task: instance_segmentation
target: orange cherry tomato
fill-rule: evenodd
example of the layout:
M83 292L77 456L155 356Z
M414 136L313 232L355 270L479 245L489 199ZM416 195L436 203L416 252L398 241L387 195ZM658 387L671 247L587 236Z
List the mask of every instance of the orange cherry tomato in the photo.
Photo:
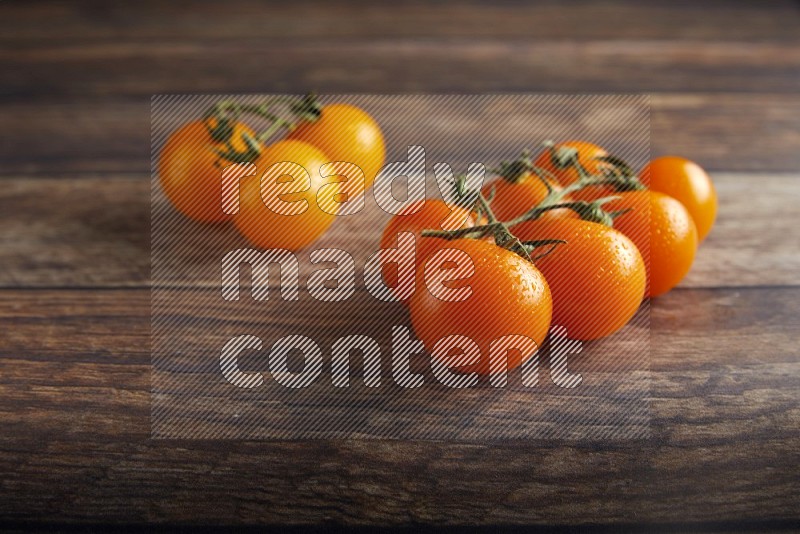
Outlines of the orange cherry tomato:
M561 148L571 148L578 151L578 163L590 174L596 174L600 172L604 164L598 158L608 156L606 150L599 146L585 141L574 140L556 144L553 149L557 151ZM535 166L546 170L553 174L559 181L562 186L570 185L579 180L580 176L575 166L560 167L553 158L553 150L548 148L543 151L534 162Z
M680 201L686 208L696 224L698 237L701 242L709 233L715 221L718 201L714 186L708 174L697 164L687 159L674 156L658 157L648 163L642 170L640 174L641 181L652 190L666 194Z
M446 283L452 290L469 286L471 292L465 300L455 301L439 298L432 293L427 286L417 288L410 300L409 306L411 319L415 333L432 354L439 339L455 335L464 336L474 341L480 350L480 360L460 367L460 371L488 375L492 369L490 365L490 344L502 336L525 336L540 347L550 329L552 302L547 283L542 275L531 262L488 241L472 239L456 239L441 246L419 270L418 280L424 279L426 269L430 272L441 266L446 267L447 261L436 263L439 250L453 249L464 253L472 259L475 271L467 279ZM507 370L514 369L526 361L534 352L508 351Z
M573 192L571 195L574 199L591 202L601 198L617 195L617 191L611 185L592 185Z
M215 126L214 119L192 121L170 135L161 153L158 167L160 183L165 194L176 209L188 217L201 222L218 222L227 220L231 217L222 211L222 170L232 163L222 158L216 151L228 151L229 147L213 140L209 129ZM243 123L233 122L230 143L235 152L245 152L247 147L242 134L248 134L255 138L255 133Z
M347 104L331 104L323 107L320 118L316 121L302 123L286 137L290 139L304 141L317 147L330 157L333 162L342 161L358 165L365 174L364 189L371 185L385 161L385 148L383 135L378 124L370 115L360 108Z
M547 187L540 178L531 173L527 173L513 182L501 177L485 184L482 189L482 195L486 198L490 198L494 189L494 195L491 202L491 209L499 221L508 221L523 214L543 201L548 195ZM546 218L559 217L578 218L574 211L567 209L559 209L545 212L541 217ZM557 184L552 184L553 189L557 191L562 188ZM569 197L563 199L568 202Z
M267 147L256 162L258 174L240 180L239 209L233 220L239 231L254 245L264 249L281 248L295 251L303 248L321 236L334 220L339 206L337 196L341 190L340 184L320 177L320 167L330 160L322 151L304 142L283 140Z
M396 248L398 235L402 232L410 232L415 235L416 251L415 255L417 268L426 260L432 251L446 244L449 240L421 236L421 232L426 229L439 230L452 230L457 228L443 228L442 223L451 215L451 210L444 201L437 199L426 199L410 205L400 213L392 217L385 228L380 243L381 249ZM397 266L393 264L382 264L382 277L388 287L395 288L398 282ZM453 216L466 221L462 227L470 227L474 225L474 217L467 208L455 207ZM422 203L422 208L416 211Z
M511 230L521 241L548 239L561 239L567 243L557 245L551 253L537 260L535 264L544 275L551 289L554 304L553 323L566 328L568 337L572 339L591 340L610 335L624 326L635 314L643 298L646 284L646 270L642 256L632 241L620 232L600 224L576 219L540 219L515 226Z
M612 211L631 209L614 219L614 228L629 237L636 245L644 259L648 274L648 285L647 296L657 296L667 292L679 283L689 271L693 263L698 243L697 233L694 222L685 207L675 199L658 192L645 190L617 193L620 198L605 205L605 209Z

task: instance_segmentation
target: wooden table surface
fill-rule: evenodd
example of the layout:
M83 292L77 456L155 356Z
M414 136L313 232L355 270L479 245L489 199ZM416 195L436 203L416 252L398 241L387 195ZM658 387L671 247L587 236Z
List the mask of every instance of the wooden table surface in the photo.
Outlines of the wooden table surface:
M795 219L800 213L800 10L790 1L552 2L489 2L375 5L294 2L271 5L239 0L226 3L5 2L1 4L0 110L0 388L0 526L82 523L276 524L280 523L679 524L701 528L784 528L800 522L800 230ZM416 441L163 441L150 439L149 155L150 95L157 93L304 92L311 89L326 93L367 92L645 92L651 94L652 154L679 153L712 170L720 195L719 221L682 286L652 303L651 438L645 442L593 444L559 442L468 444Z

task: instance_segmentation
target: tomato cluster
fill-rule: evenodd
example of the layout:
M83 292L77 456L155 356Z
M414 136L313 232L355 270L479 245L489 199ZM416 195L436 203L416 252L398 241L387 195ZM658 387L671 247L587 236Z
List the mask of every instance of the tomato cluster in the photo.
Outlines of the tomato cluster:
M679 157L654 158L637 176L627 163L590 142L574 141L547 146L535 160L525 153L518 161L502 164L496 171L500 176L483 187L480 199L464 228L444 231L440 224L449 211L440 201L428 201L424 209L412 214L400 214L391 219L381 238L384 248L397 241L399 232L411 232L423 243L417 250L417 278L430 277L438 271L467 272L469 276L447 278L451 287L470 287L470 298L451 302L427 291L416 291L408 301L413 328L431 352L439 340L452 336L469 336L481 349L482 359L462 369L488 375L488 341L512 333L529 337L539 347L552 323L565 328L570 339L592 340L611 335L627 324L638 310L643 299L664 294L679 283L691 268L699 242L708 234L716 215L716 194L710 178L698 165ZM468 271L454 259L459 252L467 252L471 260ZM395 281L392 270L384 270L384 279L390 287ZM520 365L525 358L508 358L508 369ZM449 266L441 261L442 257L451 259Z
M228 103L219 103L201 120L190 122L170 135L162 151L159 163L159 176L163 191L178 211L199 222L220 222L232 220L238 231L257 247L298 250L310 244L323 234L335 219L342 195L358 196L371 184L384 162L385 148L383 135L376 121L365 111L355 106L341 103L322 106L311 96L287 103L292 121L275 116L268 105L252 106ZM239 183L238 208L232 215L223 210L221 178L225 169L233 165L253 163L257 171L242 177ZM358 166L363 174L361 181L335 181L337 161ZM271 127L261 137L239 119L244 114L252 114L273 122ZM289 130L282 138L274 140L276 127ZM334 165L326 177L319 173L328 162ZM272 173L273 180L262 180L263 172ZM292 215L290 225L284 215Z

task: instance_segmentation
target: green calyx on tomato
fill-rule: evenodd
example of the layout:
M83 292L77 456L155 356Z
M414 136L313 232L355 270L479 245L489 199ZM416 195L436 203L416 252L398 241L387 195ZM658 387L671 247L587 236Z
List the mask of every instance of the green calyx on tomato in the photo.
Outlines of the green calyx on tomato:
M510 183L518 183L523 180L526 176L534 170L534 167L530 150L524 149L518 158L510 161L502 161L496 169L492 169L492 171Z
M258 104L242 103L226 100L217 103L204 114L204 122L212 140L222 147L214 150L220 158L231 163L251 163L260 156L265 142L282 129L293 130L299 123L316 121L320 118L322 106L314 94L309 94L300 98L288 96L275 97ZM238 140L234 139L235 131L234 126L244 114L256 116L268 122L268 128L254 136L246 132L241 134L241 141L244 148L238 148L233 145ZM285 106L285 111L282 115L273 110L277 106Z
M497 246L508 250L517 254L530 262L534 262L539 258L549 253L559 244L565 243L561 240L553 240L547 239L527 241L520 241L509 229L509 224L498 220L490 207L489 202L481 193L474 208L477 220L486 219L487 224L453 230L425 230L421 233L422 237L441 238L449 240L468 238L481 240L491 236ZM532 256L533 250L546 246L551 247L542 254Z
M579 156L578 143L573 146L558 146L549 141L544 144L554 168L562 170L572 168L579 177L575 182L565 187L558 186L558 180L552 171L535 165L532 160L530 151L524 150L516 160L504 161L493 171L515 188L529 179L539 180L546 188L547 192L543 199L522 214L504 221L498 220L490 206L495 199L496 187L492 183L479 197L474 208L476 220L486 219L486 224L453 230L430 229L422 232L423 237L450 239L472 238L477 239L493 238L496 245L509 250L532 262L549 254L559 245L566 242L560 239L519 240L509 228L538 219L547 213L569 210L585 221L612 227L614 219L629 212L630 208L611 211L604 210L603 205L619 199L612 194L591 200L572 200L569 195L587 188L599 186L608 187L610 192L639 190L644 188L629 165L622 159L608 154L597 146L597 155L594 159L596 174L591 174L581 162ZM542 254L534 254L535 249L546 246L550 247Z

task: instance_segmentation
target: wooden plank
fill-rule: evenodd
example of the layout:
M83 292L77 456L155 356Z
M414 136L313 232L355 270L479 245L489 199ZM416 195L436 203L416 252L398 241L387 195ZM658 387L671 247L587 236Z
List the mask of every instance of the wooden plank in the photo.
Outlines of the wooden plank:
M779 0L759 2L708 0L696 2L658 0L642 4L632 0L597 3L585 1L527 3L474 1L468 3L448 1L435 3L407 2L383 6L359 1L333 5L318 0L265 5L251 1L228 2L224 4L173 2L167 5L151 1L138 2L134 5L75 2L68 4L52 1L32 3L4 3L3 18L13 22L2 35L2 39L16 43L28 41L51 41L55 39L109 40L128 39L234 39L252 35L275 40L290 38L305 39L323 37L337 40L355 36L374 39L402 37L423 38L476 38L502 35L510 39L543 40L640 39L761 40L796 39L797 8L790 0Z
M686 289L671 293L653 305L652 439L645 442L598 444L517 441L485 444L373 441L225 442L149 441L148 291L11 291L0 291L0 320L11 336L0 354L0 394L7 400L0 412L0 475L0 516L11 520L92 521L171 521L197 523L310 522L564 523L797 519L800 394L793 377L800 371L795 347L800 289Z
M680 371L713 371L722 364L749 367L765 364L790 364L797 355L793 344L800 322L796 309L800 304L795 297L800 288L782 288L696 288L678 289L654 301L651 308L651 327L652 369L657 372ZM48 363L136 366L149 364L149 343L143 340L149 333L150 301L149 290L141 289L98 290L54 289L26 290L3 289L0 295L0 316L5 324L15 326L4 330L3 361L19 359ZM337 318L336 328L346 329L350 323L361 321L368 312L362 311L355 319ZM80 376L76 373L73 377L41 376L45 382L63 384ZM303 321L304 312L293 313L288 321ZM707 331L710 324L716 325L715 332ZM304 305L310 310L314 303Z
M5 179L0 194L0 225L4 245L0 250L0 287L134 287L148 285L150 277L149 239L150 185L145 176L112 176L105 177L20 179ZM713 174L720 198L720 212L716 227L701 247L692 270L683 283L683 287L786 285L800 285L800 248L790 239L794 232L793 217L800 199L800 183L794 175L738 174ZM372 198L368 198L368 209L359 215L339 220L313 247L343 246L357 256L359 272L367 255L378 248L379 232L388 216L375 208ZM198 234L208 240L204 246L223 246L238 239L231 227L221 227ZM193 283L217 286L215 263ZM174 257L192 253L198 243L175 244ZM300 255L304 276L311 269L306 254ZM179 228L187 229L190 221L182 221Z
M14 132L0 147L0 157L4 163L0 178L23 174L68 175L75 173L150 173L150 99L119 100L115 98L85 101L0 104L0 128ZM650 97L651 116L650 137L652 155L677 153L695 160L711 170L767 172L795 172L800 166L800 152L797 148L800 119L800 97L796 95L680 94L655 94ZM381 116L384 129L392 134L407 131L409 126L403 114ZM519 139L510 144L508 139L502 139L503 146L509 146L509 154L530 143L531 139ZM531 135L538 135L542 126L531 116ZM395 153L404 148L391 137L389 149ZM486 135L503 135L502 130Z
M136 179L95 177L81 180L25 179L7 181L0 196L0 226L3 238L3 259L0 263L0 276L3 286L143 286L149 279L149 182L140 177Z
M655 156L675 154L692 159L710 170L725 171L749 171L756 174L767 172L796 172L800 165L800 97L784 97L768 94L750 96L727 94L702 95L668 94L653 94L651 98L651 154Z
M694 266L683 283L683 287L704 287L754 285L797 285L800 281L800 245L797 241L794 227L791 221L797 204L800 200L800 186L795 175L784 175L740 174L736 175L712 174L719 198L718 220L711 233L699 247Z
M800 48L794 43L770 42L765 43L668 41L555 41L535 42L496 40L466 40L456 42L406 39L335 42L324 40L276 43L247 37L237 41L116 40L98 47L93 43L70 42L13 47L0 53L0 64L5 72L13 73L4 84L3 93L17 101L51 101L55 98L140 98L163 93L215 93L316 92L325 93L373 92L380 93L413 92L628 92L763 92L796 94L800 86L796 68L800 60Z

